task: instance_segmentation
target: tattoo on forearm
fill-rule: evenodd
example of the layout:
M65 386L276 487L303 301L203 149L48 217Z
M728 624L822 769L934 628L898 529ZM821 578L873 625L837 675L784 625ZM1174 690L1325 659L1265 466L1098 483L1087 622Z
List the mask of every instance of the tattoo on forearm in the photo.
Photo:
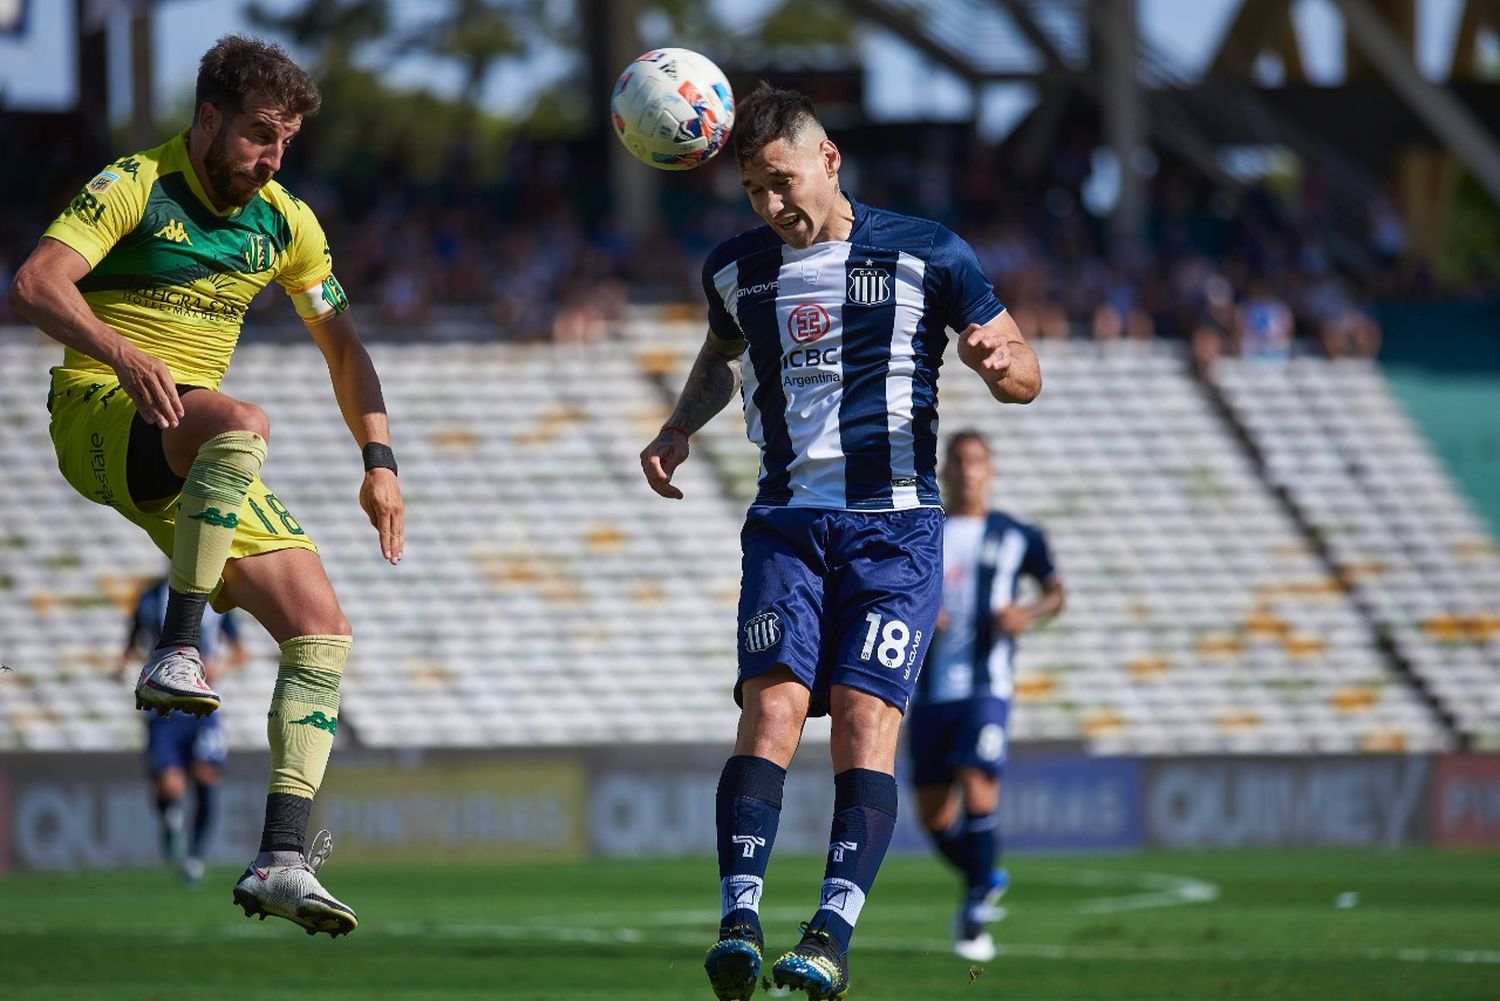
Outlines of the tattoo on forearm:
M740 382L740 362L736 359L729 359L705 345L698 355L677 403L667 423L694 433L727 405L738 391Z

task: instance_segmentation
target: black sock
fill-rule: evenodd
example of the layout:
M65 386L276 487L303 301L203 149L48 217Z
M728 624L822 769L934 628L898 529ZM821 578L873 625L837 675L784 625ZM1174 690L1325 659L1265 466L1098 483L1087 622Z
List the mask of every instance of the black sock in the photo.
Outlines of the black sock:
M959 817L950 827L939 831L930 830L927 832L939 854L955 868L960 874L967 875L968 867L966 853L966 839L963 818Z
M280 851L304 852L304 841L312 804L312 799L280 793L272 793L267 796L265 823L259 851L263 852Z
M201 647L201 623L208 598L207 594L185 594L169 588L167 605L162 629L155 649L182 646Z
M196 789L195 811L191 839L190 855L197 858L203 857L208 834L212 823L216 786L211 784L197 783Z
M970 902L981 902L988 890L997 861L999 844L998 833L998 813L969 813L965 815L962 839L966 861L965 874Z
M721 775L716 798L716 818L719 868L721 879L721 933L736 925L748 925L759 929L758 906L766 870L778 828L786 770L766 759L748 755L735 755L728 760Z
M156 808L160 818L163 858L172 859L180 849L184 815L184 805L180 798L169 797L158 794L156 798Z
M893 776L870 769L852 768L835 775L835 808L820 906L809 923L809 930L826 930L840 950L847 951L854 926L889 846L894 831L897 807L897 789Z

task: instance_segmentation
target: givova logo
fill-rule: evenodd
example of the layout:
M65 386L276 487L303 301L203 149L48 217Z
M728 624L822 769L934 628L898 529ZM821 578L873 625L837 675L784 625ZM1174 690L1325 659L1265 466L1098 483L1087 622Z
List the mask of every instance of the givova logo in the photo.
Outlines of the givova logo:
M746 622L744 629L744 641L747 652L754 653L766 650L776 644L780 638L779 619L775 612L765 612L755 616Z

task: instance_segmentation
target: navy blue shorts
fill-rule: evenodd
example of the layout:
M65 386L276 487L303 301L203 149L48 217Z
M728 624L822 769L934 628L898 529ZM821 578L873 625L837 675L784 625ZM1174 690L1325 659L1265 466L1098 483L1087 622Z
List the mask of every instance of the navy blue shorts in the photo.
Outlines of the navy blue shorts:
M810 716L827 715L829 688L837 683L874 694L904 712L926 652L942 599L942 510L921 508L892 512L853 512L827 509L751 506L742 533L742 582L739 607L739 679L734 696L740 704L743 682L784 663L812 693Z
M186 769L194 762L202 762L216 766L222 765L227 758L227 746L217 714L199 718L176 711L164 718L153 712L148 717L147 761L149 773L155 777L170 768Z
M912 766L912 783L916 787L949 785L958 768L973 768L995 777L1001 776L1007 756L1009 700L989 696L956 701L919 705L912 708L907 719L907 744Z

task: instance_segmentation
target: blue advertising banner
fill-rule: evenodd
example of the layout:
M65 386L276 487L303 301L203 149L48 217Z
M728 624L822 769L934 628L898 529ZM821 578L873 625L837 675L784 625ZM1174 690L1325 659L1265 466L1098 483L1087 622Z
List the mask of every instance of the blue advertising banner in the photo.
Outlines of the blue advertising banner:
M1001 835L1006 851L1115 851L1141 848L1144 840L1142 766L1137 759L1104 759L1081 756L1019 757L1008 761L1001 786ZM893 850L929 851L930 846L916 822L914 801L909 797L910 783L902 766L897 772L904 798Z

